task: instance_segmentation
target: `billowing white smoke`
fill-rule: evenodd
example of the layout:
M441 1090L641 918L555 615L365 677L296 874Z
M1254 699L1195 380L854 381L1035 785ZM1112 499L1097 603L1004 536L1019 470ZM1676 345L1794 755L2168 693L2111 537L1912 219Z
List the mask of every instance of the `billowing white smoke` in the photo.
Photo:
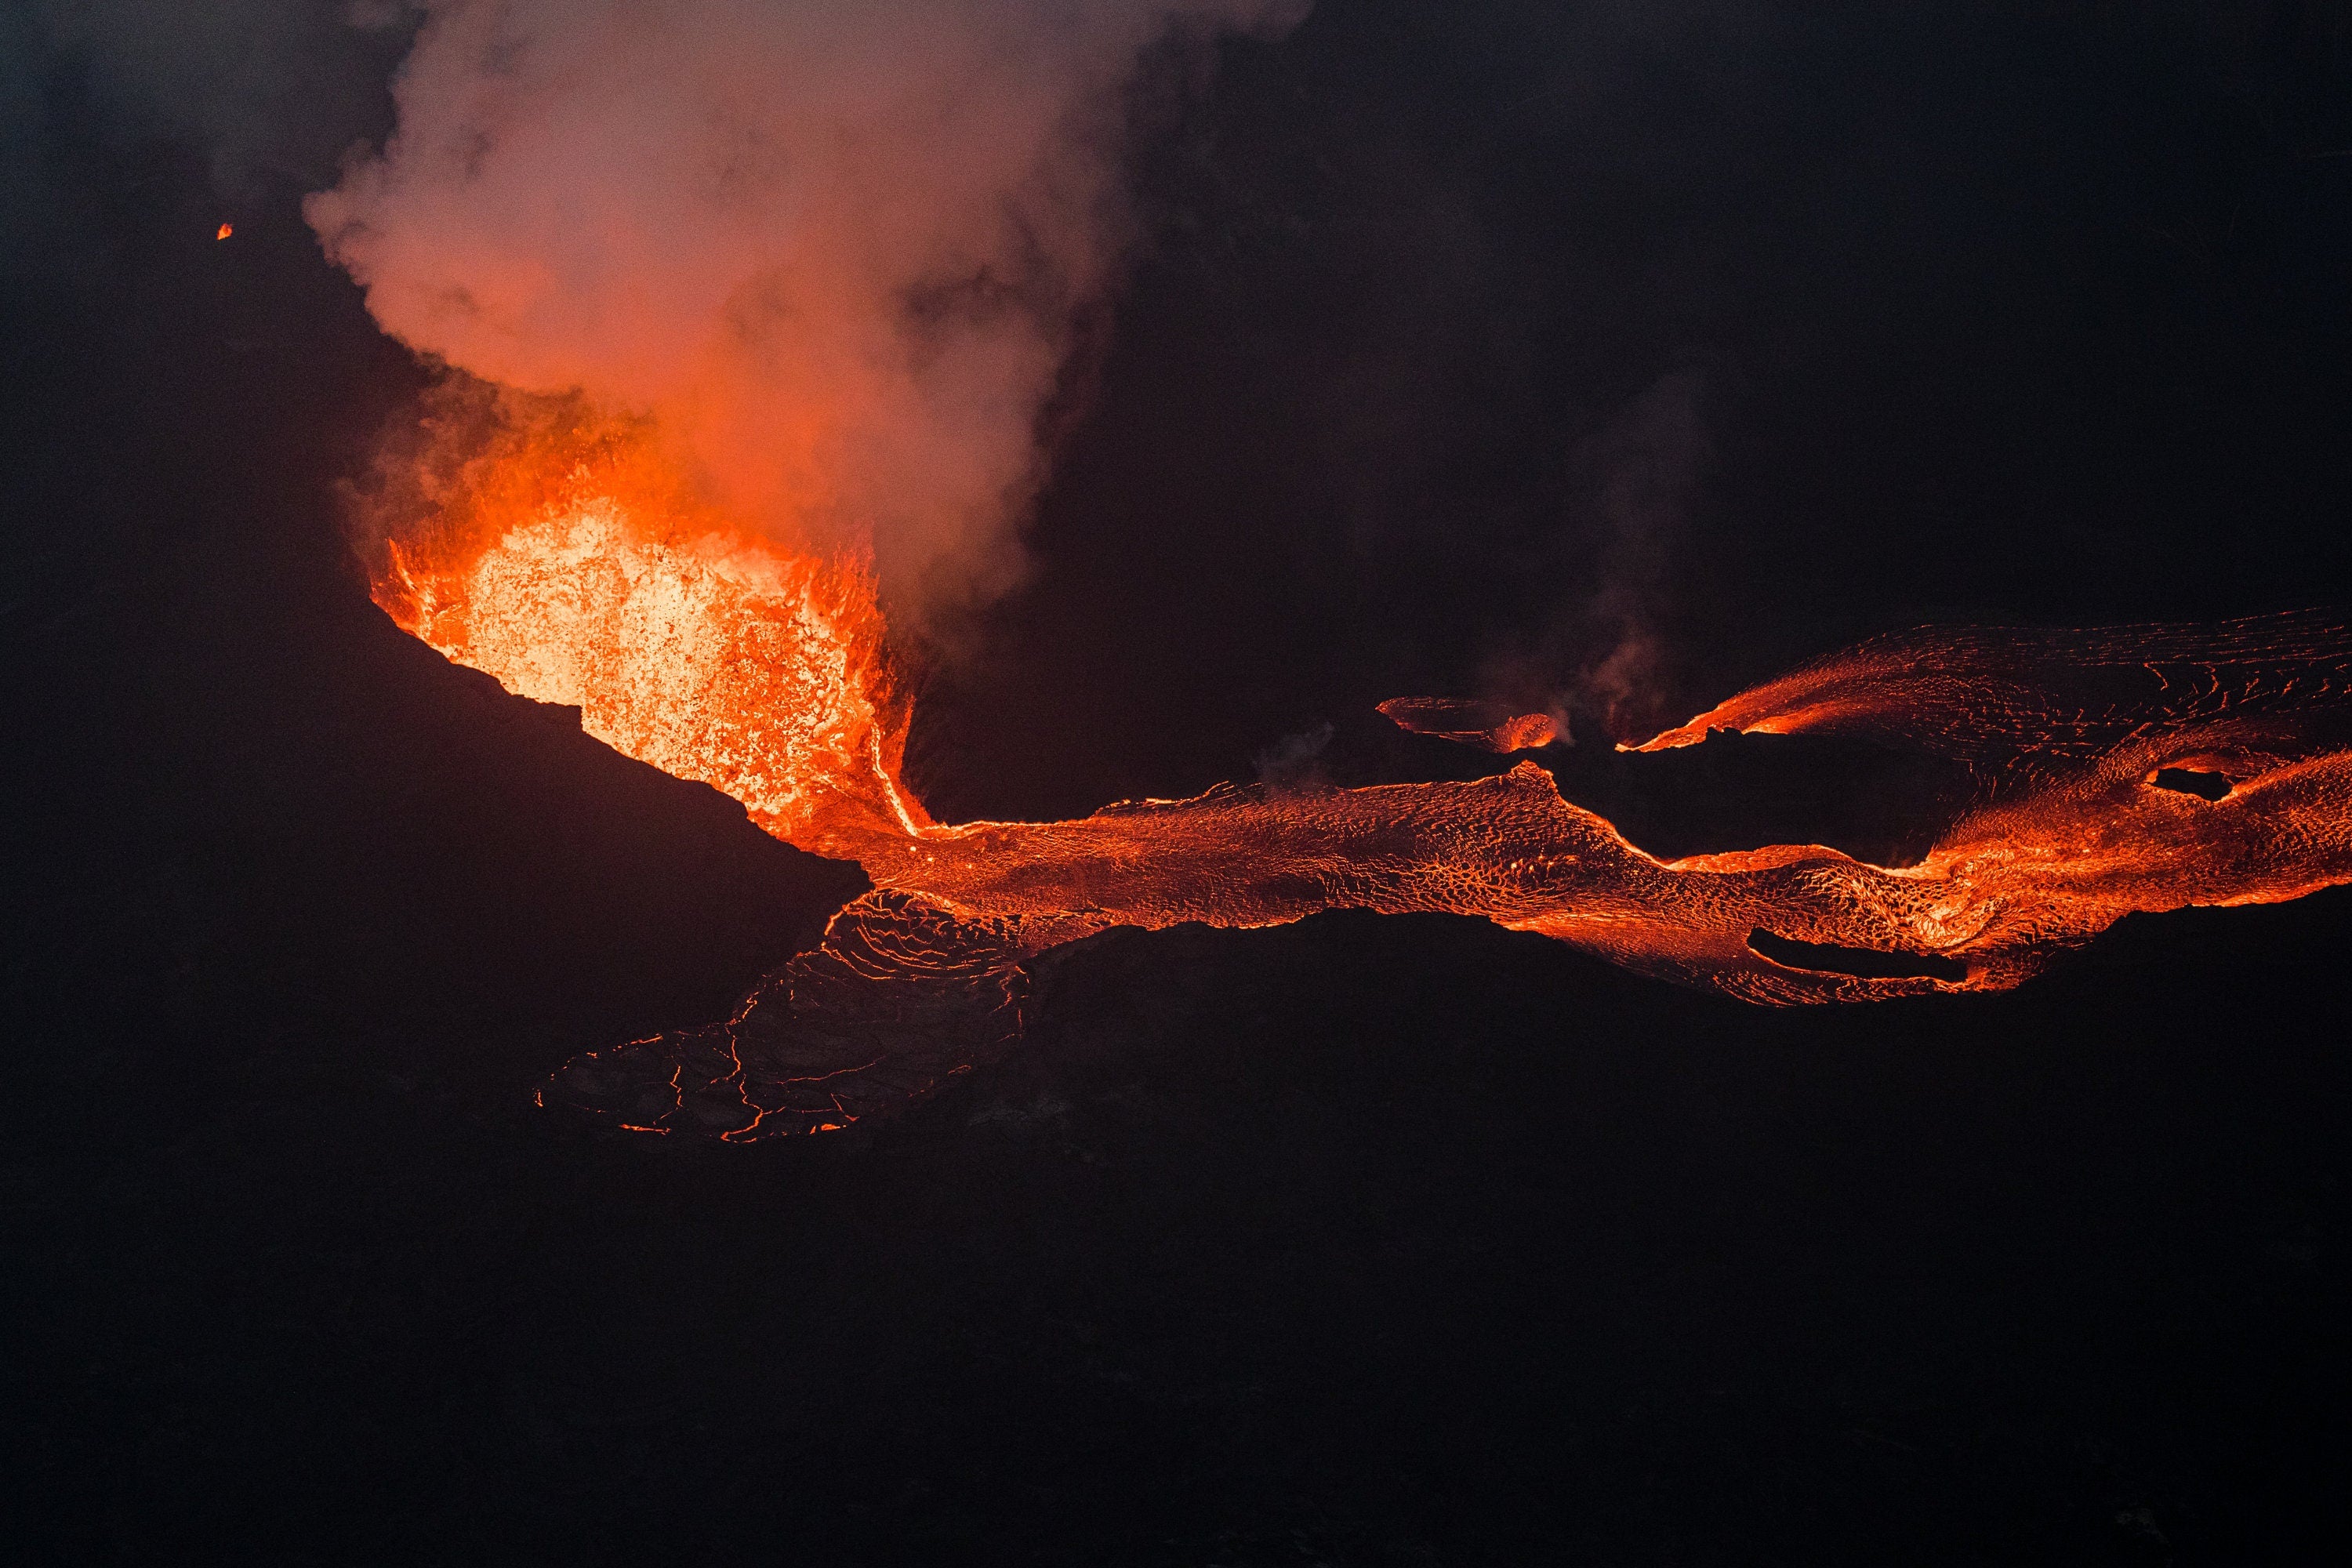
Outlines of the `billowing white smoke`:
M397 133L306 208L331 255L362 282L376 320L407 343L478 375L535 392L571 391L656 416L730 507L787 542L825 547L870 542L887 595L904 608L990 591L1017 568L1011 531L1040 478L1034 426L1069 348L1076 315L1108 286L1126 237L1118 163L1118 93L1145 48L1173 26L1281 28L1305 11L1295 0L437 0L396 82Z

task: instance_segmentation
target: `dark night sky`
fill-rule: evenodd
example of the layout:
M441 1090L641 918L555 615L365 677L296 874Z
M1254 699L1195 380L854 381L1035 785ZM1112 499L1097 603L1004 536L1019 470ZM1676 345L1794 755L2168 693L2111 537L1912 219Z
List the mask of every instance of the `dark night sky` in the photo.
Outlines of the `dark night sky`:
M2340 1512L2346 1236L2341 898L2131 922L2078 965L2011 996L1780 1015L1670 990L1470 921L1324 917L1276 933L1116 933L1062 954L1028 1054L873 1135L709 1157L597 1139L529 1107L530 1088L578 1050L713 1017L857 885L752 830L726 800L623 759L394 632L346 558L337 494L427 379L321 257L296 206L352 138L382 134L399 30L350 34L333 5L207 11L285 23L240 54L206 35L142 65L48 44L32 10L0 14L0 453L10 1093L0 1099L6 1510L43 1561L737 1560L801 1539L821 1561L1530 1563L1567 1547L1595 1562L2289 1562ZM2243 614L2352 599L2352 10L2328 4L1321 4L1289 37L1158 62L1134 96L1135 265L1064 387L1026 584L929 650L909 769L940 816L1046 816L1249 776L1283 740L1336 727L1323 761L1340 783L1477 768L1370 715L1392 695L1481 693L1567 703L1580 741L1551 765L1648 844L1911 833L1938 787L1874 761L1708 747L1648 766L1602 743L1860 636L1932 619L2080 624Z

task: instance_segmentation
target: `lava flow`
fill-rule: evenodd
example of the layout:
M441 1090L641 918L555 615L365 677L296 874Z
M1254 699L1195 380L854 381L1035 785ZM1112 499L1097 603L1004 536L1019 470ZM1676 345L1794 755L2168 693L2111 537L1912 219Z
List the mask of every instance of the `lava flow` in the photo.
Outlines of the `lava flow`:
M2315 612L2224 623L2056 631L1929 628L1872 641L1748 690L1634 750L1696 744L1712 730L1855 732L1966 760L1979 781L1976 800L1916 866L1878 867L1821 846L1783 846L1663 861L1571 802L1532 761L1485 780L1293 793L1225 787L1190 800L1122 803L1071 822L931 824L896 777L907 710L892 696L871 583L856 568L796 557L719 525L664 476L648 435L621 423L551 416L507 425L492 449L436 486L433 508L384 542L375 593L403 626L527 696L580 705L586 729L631 755L735 794L762 827L807 849L858 860L878 889L836 915L824 945L768 976L730 1021L580 1058L548 1092L635 1129L747 1138L835 1128L904 1103L1000 1052L1020 1035L1028 959L1113 925L1265 927L1331 909L1456 912L1555 938L1647 974L1771 1005L2013 987L2129 912L2286 900L2352 879L2352 628ZM1423 698L1382 705L1399 723L1500 752L1543 744L1558 733L1551 720Z

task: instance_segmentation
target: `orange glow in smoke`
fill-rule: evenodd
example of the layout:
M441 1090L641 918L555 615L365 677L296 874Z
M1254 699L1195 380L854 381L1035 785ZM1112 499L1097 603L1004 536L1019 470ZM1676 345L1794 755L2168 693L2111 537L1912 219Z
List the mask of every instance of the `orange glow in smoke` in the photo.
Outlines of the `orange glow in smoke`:
M234 231L233 226L224 221L218 227L215 237L216 242L226 240L231 237Z

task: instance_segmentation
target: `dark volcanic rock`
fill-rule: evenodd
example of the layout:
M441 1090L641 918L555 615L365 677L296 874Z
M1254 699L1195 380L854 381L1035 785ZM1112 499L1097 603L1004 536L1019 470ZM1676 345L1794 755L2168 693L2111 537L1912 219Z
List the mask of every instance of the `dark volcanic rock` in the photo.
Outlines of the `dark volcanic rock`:
M446 1040L460 1055L491 1053L494 1033L578 1037L709 1021L767 967L815 942L832 912L868 886L857 868L804 854L756 829L731 798L625 757L580 731L578 710L522 700L399 632L348 581L255 581L230 561L159 564L57 636L20 645L35 711L54 721L47 748L14 758L19 822L29 826L36 872L64 891L63 908L27 923L17 948L28 987L65 954L107 954L121 970L108 1005L253 1006L339 1030L359 1017ZM510 1055L502 1067L526 1075L554 1064Z

